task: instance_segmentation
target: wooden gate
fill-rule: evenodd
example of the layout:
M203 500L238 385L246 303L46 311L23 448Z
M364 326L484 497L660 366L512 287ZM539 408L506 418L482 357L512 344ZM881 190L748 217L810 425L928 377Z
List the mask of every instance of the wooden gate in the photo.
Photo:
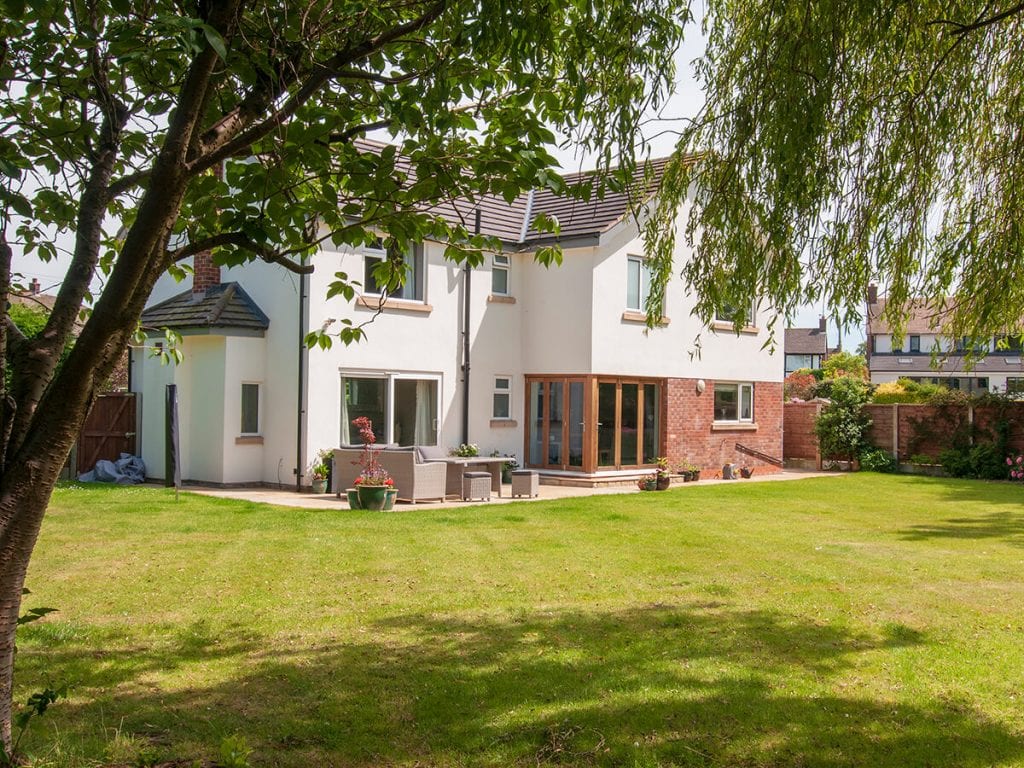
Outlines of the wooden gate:
M92 469L98 460L104 459L113 461L118 459L121 453L136 454L136 402L134 393L112 393L98 396L83 426L77 446L77 471L81 473Z

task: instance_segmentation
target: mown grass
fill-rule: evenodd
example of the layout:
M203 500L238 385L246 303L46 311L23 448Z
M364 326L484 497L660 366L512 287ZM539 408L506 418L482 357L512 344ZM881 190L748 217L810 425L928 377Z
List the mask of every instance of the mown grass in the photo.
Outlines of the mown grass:
M452 509L404 508L394 513L307 511L170 493L154 489L69 487L56 491L29 575L29 607L49 604L61 610L20 632L16 682L19 699L49 681L71 683L71 697L51 711L26 743L38 765L83 765L163 759L214 759L224 737L240 735L254 748L253 765L942 766L1024 765L1024 488L1004 484L859 474L847 477Z

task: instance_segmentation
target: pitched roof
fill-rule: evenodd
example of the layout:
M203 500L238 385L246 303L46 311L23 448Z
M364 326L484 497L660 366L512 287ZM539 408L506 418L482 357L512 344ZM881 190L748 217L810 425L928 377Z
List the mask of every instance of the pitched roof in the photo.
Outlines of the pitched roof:
M870 360L871 373L895 373L906 375L946 373L946 374L967 373L977 376L999 373L1007 373L1024 374L1024 363L1020 354L1007 351L989 352L983 359L975 359L969 366L964 355L936 356L934 366L931 354L910 353L872 354Z
M269 327L269 319L236 281L212 286L203 293L194 294L190 289L145 310L141 319L144 326L163 328L186 329L211 329L215 328L263 331Z
M816 328L786 328L784 334L784 354L819 354L824 355L828 353L827 340L827 333Z
M546 187L521 194L510 203L500 196L486 195L471 200L464 198L445 200L426 206L423 210L465 226L473 232L477 207L481 212L481 232L496 237L505 243L529 245L587 237L597 237L630 214L630 203L645 200L658 190L670 158L664 157L638 164L630 187L621 191L606 191L601 198L594 192L587 201L570 195L556 195ZM563 174L567 188L580 188L593 185L598 176L592 171ZM560 227L559 235L535 230L531 224L540 213L556 220ZM361 151L379 154L388 144L361 138L355 142ZM396 159L396 169L413 176L413 166L399 155Z
M922 334L935 333L941 330L945 317L946 311L943 305L924 299L912 299L908 304L908 316L905 333L910 334ZM889 334L893 331L884 316L888 302L887 298L879 298L876 303L868 305L868 334Z

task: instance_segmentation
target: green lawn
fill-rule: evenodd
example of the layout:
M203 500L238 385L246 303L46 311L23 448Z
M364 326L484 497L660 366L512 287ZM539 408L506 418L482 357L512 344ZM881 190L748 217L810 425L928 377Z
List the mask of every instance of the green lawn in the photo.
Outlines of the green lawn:
M71 696L49 713L27 741L38 765L142 764L150 759L214 759L223 738L240 734L254 750L252 763L261 766L590 765L625 766L1024 766L1024 487L1007 484L865 475L781 483L740 483L665 492L449 509L421 505L391 513L307 511L183 495L150 489L58 489L30 570L27 607L53 605L61 611L21 631L16 682L21 699L48 681L71 683Z

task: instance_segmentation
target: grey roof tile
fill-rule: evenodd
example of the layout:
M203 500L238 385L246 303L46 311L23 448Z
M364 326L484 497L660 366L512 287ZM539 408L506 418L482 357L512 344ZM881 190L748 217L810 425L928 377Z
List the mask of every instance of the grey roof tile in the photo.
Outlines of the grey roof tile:
M267 330L270 320L237 282L214 285L204 293L195 294L189 289L147 309L142 315L142 326L160 328L224 328L258 330Z

